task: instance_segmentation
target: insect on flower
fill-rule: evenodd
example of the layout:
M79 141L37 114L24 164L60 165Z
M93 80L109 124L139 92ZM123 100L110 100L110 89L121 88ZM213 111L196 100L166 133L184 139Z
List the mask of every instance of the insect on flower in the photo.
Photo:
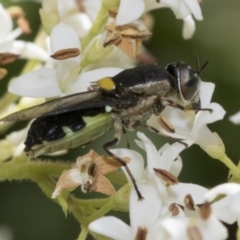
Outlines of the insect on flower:
M180 61L169 64L164 68L156 64L148 64L125 70L113 77L106 77L97 81L92 83L90 91L75 94L52 100L43 104L14 113L0 120L2 122L13 122L36 118L31 125L25 143L25 152L30 156L35 157L65 149L72 148L86 144L96 139L110 129L115 129L115 135L113 140L103 144L103 149L111 156L122 164L126 169L130 177L137 192L139 199L143 198L137 187L136 182L127 165L123 160L112 153L109 148L115 145L120 141L122 133L135 130L138 126L145 126L150 130L159 134L161 133L154 128L141 123L149 118L152 114L159 115L167 105L184 110L212 110L208 109L201 109L199 94L199 88L201 80L199 76L200 72L205 68L207 61L201 68L197 56L197 70L195 71L187 64Z

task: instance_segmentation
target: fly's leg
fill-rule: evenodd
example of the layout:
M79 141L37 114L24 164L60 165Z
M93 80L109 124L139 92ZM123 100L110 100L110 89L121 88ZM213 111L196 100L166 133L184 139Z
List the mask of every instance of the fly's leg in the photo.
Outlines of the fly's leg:
M127 148L130 149L130 144L128 140L126 131L123 127L123 133L125 137L127 145Z
M171 137L162 133L157 129L151 126L145 124L141 124L141 126L145 127L152 132L156 133L157 134L165 137L169 139L174 140L184 145L186 149L187 147L188 149L188 143L187 145L184 141L183 143L183 139L179 139Z
M139 190L137 186L136 181L127 165L122 159L118 157L110 151L109 152L109 147L111 147L118 144L121 138L121 132L116 132L116 133L113 140L104 144L103 147L103 148L107 153L108 154L120 163L126 170L133 184L137 194L138 198L138 200L142 200L144 199Z
M177 108L184 111L209 111L211 114L213 110L209 108L205 108L197 107L198 106L194 107L188 107L186 108L175 102L169 99L162 98L162 100L167 102L169 106L171 106L175 108Z

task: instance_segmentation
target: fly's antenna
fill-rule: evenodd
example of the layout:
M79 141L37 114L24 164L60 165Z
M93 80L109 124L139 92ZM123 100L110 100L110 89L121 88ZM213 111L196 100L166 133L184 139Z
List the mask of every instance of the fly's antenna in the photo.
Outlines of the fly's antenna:
M199 58L197 54L196 49L194 52L196 64L196 73L199 74L204 70L209 62L209 60L207 60L201 67L200 63Z

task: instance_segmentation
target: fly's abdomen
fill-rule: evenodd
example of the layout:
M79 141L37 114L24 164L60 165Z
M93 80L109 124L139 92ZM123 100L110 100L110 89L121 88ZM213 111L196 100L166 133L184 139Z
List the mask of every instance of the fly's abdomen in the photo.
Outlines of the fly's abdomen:
M110 113L104 113L103 109L96 108L98 109L89 109L70 112L53 116L39 118L34 121L30 127L27 138L25 142L25 150L29 156L35 157L46 154L53 153L57 151L73 148L79 146L84 145L94 140L103 134L112 127L113 119Z

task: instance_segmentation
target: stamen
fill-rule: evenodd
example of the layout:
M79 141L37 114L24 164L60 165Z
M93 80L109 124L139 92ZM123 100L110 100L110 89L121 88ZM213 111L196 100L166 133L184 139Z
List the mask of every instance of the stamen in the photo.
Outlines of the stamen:
M187 194L184 199L184 201L186 208L188 208L190 210L195 210L194 205L194 201L191 195L192 194Z
M52 55L49 57L53 57L51 58L58 60L63 60L79 56L80 54L80 50L77 48L69 48L67 49L63 49L56 52Z
M154 168L154 170L157 176L164 181L169 185L174 185L179 183L178 178L173 175L169 172L165 170L161 169L158 169Z

